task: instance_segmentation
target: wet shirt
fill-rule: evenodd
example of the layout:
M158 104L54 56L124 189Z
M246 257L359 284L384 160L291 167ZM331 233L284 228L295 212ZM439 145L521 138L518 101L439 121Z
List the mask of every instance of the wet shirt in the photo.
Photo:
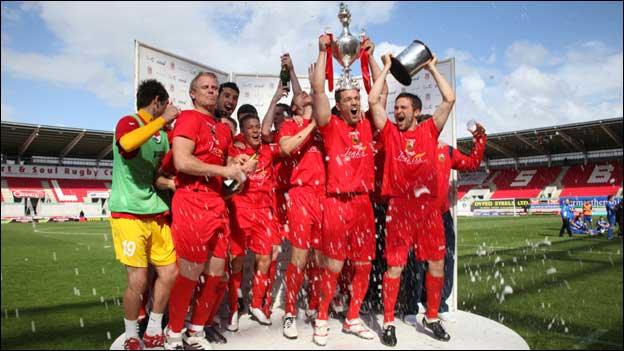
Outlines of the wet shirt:
M381 134L381 139L385 153L384 174L382 188L382 195L387 197L410 198L418 198L422 196L436 197L438 192L437 185L437 165L434 161L439 133L432 118L410 131L400 131L397 126L389 121L385 125Z
M326 153L327 171L327 190L328 194L362 193L372 192L374 188L374 156L372 128L368 118L363 118L351 127L342 118L332 114L328 124L319 128L322 136Z
M326 181L325 165L323 159L323 143L320 135L317 131L313 131L289 156L282 159L278 174L279 182L285 182L289 187L300 186L308 186L318 188L324 188ZM308 126L312 122L309 120L304 120L303 125L298 125L294 120L285 120L282 125L275 139L278 144L284 137L292 137Z
M243 148L233 145L229 149L229 156L234 157L243 154L250 156L257 154L258 163L255 172L247 175L247 180L241 193L234 195L231 199L237 207L246 208L260 208L271 207L273 204L273 196L272 192L275 186L274 160L280 155L280 150L277 144L261 144L257 151L245 143Z
M181 112L177 119L173 134L173 138L182 137L189 139L195 143L193 154L197 159L205 163L224 166L226 162L227 152L232 140L231 131L227 125L216 121L213 117L194 110L186 110ZM222 177L212 176L192 176L178 171L176 178L176 187L177 191L181 190L194 191L201 191L220 196L223 178Z

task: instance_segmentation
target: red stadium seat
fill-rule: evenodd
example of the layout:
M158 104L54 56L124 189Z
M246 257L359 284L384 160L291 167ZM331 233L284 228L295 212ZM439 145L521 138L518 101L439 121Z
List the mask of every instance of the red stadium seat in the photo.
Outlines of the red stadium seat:
M48 191L48 195L53 195L58 202L83 202L85 197L103 195L100 197L108 197L103 193L108 193L109 189L107 188L106 183L111 181L94 180L58 179L30 178L5 178L9 189L15 195L25 197L44 197L46 189L42 183L46 181L52 191Z
M594 196L606 196L616 194L622 185L623 176L622 175L622 162L607 162L584 165L571 166L562 181L563 190L559 197Z
M513 170L509 169L501 170L494 180L496 186L496 190L491 198L495 199L508 198L536 198L545 187L553 183L561 172L561 168L556 167L550 168L539 168L520 170Z

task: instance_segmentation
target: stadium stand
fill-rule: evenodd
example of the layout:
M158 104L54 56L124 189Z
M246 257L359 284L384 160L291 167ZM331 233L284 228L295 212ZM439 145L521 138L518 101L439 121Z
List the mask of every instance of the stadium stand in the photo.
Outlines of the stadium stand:
M623 178L622 118L609 119L551 127L493 134L489 134L483 163L479 172L459 173L457 198L460 202L460 214L467 215L472 212L467 210L475 200L530 199L531 205L543 213L557 213L559 200L570 197L574 204L590 201L603 210L606 197L611 194L621 198ZM470 150L473 138L462 138L457 141L457 148L466 154Z
M562 184L563 190L559 196L563 197L594 196L603 196L617 193L622 184L622 162L616 161L612 162L584 165L576 165L569 168L563 179Z
M2 122L1 133L2 161L2 180L1 184L2 214L3 220L12 218L17 219L28 217L32 219L47 218L77 218L82 210L88 218L104 218L108 215L107 202L110 192L112 173L112 132L33 125L9 122Z
M502 133L489 134L484 158L480 171L459 173L457 199L464 201L508 199L533 199L535 203L546 203L554 209L559 198L601 198L611 194L622 196L622 156L623 121L621 117L596 121ZM105 217L108 213L107 202L112 176L112 132L1 122L2 174L1 194L3 219L31 216L77 218L81 210L89 217ZM457 148L466 154L471 150L472 137L457 140Z

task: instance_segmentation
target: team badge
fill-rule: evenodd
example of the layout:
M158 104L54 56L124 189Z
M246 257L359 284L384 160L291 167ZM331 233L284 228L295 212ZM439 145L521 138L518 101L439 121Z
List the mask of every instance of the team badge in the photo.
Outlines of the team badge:
M359 131L354 131L349 133L351 140L354 146L360 144Z

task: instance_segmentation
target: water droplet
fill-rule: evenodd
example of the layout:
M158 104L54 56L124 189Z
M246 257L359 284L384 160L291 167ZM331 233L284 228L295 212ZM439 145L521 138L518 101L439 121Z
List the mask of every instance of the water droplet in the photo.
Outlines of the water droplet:
M78 276L79 275L79 271L78 268L75 268L75 275Z
M552 267L550 268L546 271L547 276L548 275L549 275L553 274L557 272L556 268Z
M93 296L97 296L96 290L94 287L92 290Z
M79 323L80 321L80 327L83 328L84 328L84 325L83 318L80 318Z
M54 262L55 261L57 260L56 252L53 252L52 258Z
M35 326L35 322L33 321L31 321L31 328L33 333L35 333L36 329Z
M16 308L15 312L16 316L16 318L20 318L18 309Z
M106 332L107 338L109 340L111 340L111 336L109 331Z

